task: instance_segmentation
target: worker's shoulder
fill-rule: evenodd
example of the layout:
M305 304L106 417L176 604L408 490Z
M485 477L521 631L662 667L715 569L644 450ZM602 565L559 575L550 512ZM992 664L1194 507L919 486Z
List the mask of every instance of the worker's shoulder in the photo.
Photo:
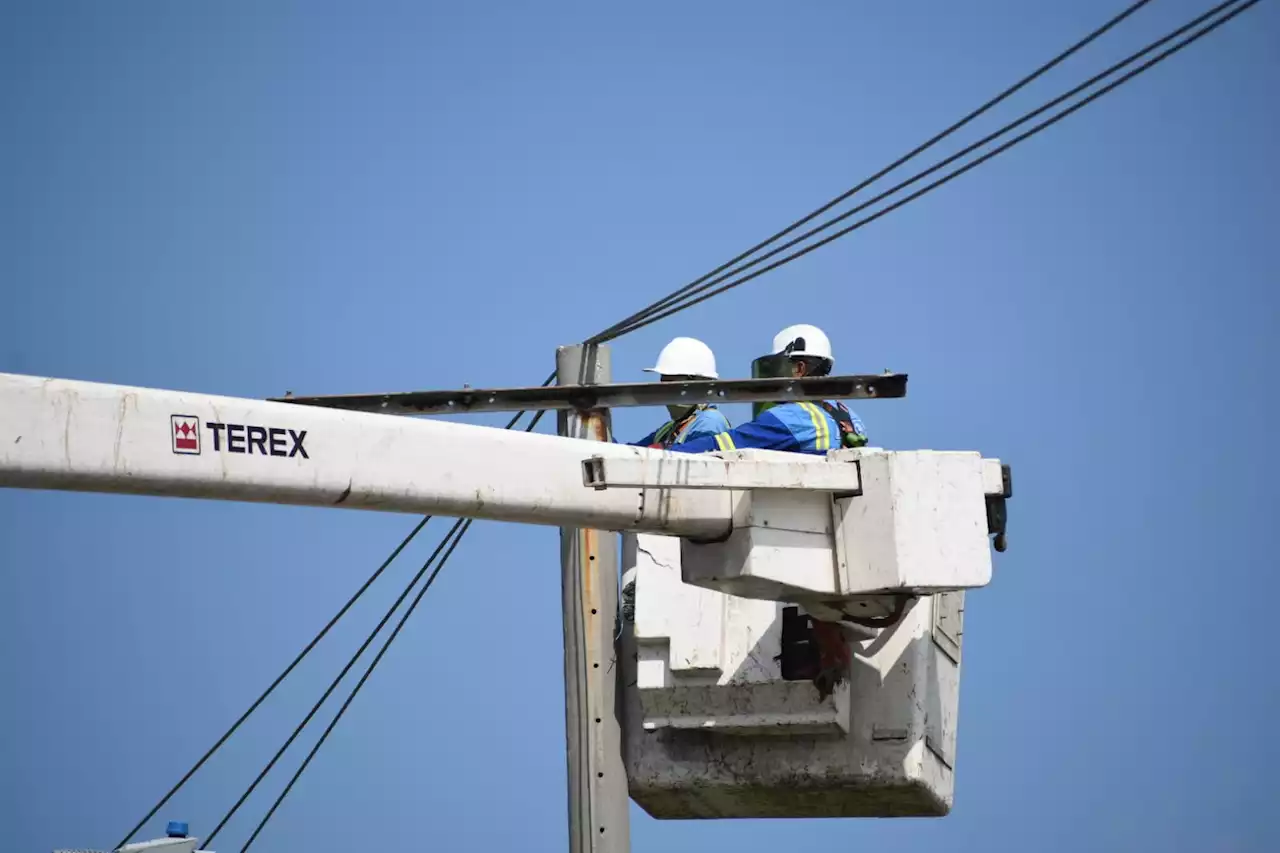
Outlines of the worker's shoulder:
M818 401L797 401L784 403L773 407L768 411L775 412L782 410L783 417L797 417L811 420L815 413L820 413L829 419L836 420L839 413L847 414L855 424L861 425L861 419L849 406L839 401L827 400Z
M830 418L834 418L826 407L836 405L827 401L789 401L772 406L761 415L771 415L784 422L794 420L811 423L814 417L821 415Z
M839 420L835 416L835 412L838 411L847 417L852 424L855 432L859 435L866 436L866 431L865 424L859 415L855 411L845 404L837 401L826 401L831 408L827 413L835 420Z
M710 425L722 425L727 428L729 424L727 417L715 407L708 406L699 410L696 415L695 420L700 424L704 423Z
M682 435L681 442L710 436L729 431L732 427L724 415L715 409L707 408L698 411L692 421Z

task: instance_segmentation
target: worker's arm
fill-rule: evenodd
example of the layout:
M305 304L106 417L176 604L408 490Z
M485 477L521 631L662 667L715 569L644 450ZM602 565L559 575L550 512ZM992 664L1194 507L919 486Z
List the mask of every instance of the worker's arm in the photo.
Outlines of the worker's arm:
M630 446L648 447L655 443L657 434L659 430L656 429L638 441L629 443Z
M670 448L673 452L696 453L746 449L764 449L790 451L798 449L798 444L793 434L776 416L766 411L758 418L739 427L684 442Z

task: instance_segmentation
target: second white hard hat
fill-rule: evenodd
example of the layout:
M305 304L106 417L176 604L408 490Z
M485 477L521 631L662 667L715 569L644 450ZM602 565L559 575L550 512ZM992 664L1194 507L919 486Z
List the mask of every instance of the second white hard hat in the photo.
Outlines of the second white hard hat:
M656 365L645 371L667 376L688 376L712 379L718 378L714 355L710 347L700 340L687 337L677 337L672 340L661 350Z
M834 361L830 341L824 332L815 326L806 324L797 324L785 328L774 337L772 353L777 354L786 354L792 356L809 356Z

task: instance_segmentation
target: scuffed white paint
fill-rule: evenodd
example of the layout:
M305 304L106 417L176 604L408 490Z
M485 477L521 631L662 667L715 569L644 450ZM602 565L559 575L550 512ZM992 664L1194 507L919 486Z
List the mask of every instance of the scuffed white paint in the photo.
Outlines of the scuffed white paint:
M583 483L583 463L593 456L654 461L670 455L657 450L488 427L220 396L0 373L0 487L94 491L428 514L610 530L651 530L678 535L715 536L727 531L733 511L733 492L630 489L595 490ZM174 438L175 417L197 427L198 445L179 449ZM270 454L271 445L249 443L248 427L280 437L283 456ZM292 435L303 436L303 452L293 453ZM238 427L236 444L228 444L227 424Z
M1000 491L1000 460L984 460L975 451L889 451L873 448L833 452L824 464L861 469L858 494L760 489L742 492L735 511L733 533L723 542L682 541L682 578L687 583L741 597L804 603L811 606L848 604L853 615L879 616L892 610L892 593L930 593L986 586L991 580L992 565L986 520L985 496Z
M782 681L779 662L782 603L715 593L677 581L679 541L646 534L626 534L623 549L625 578L635 582L635 623L623 626L624 737L630 794L651 815L662 818L717 817L927 816L946 815L952 804L959 680L958 654L964 593L947 593L946 606L934 610L940 595L916 599L897 625L866 641L849 640L854 657L848 680L823 701L811 683ZM694 650L702 666L688 669L671 655L671 649Z

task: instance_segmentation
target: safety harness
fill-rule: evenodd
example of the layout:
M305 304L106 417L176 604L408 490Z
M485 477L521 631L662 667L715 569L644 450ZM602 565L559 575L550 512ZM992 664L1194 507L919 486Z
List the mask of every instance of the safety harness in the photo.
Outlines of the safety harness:
M836 402L834 405L826 401L819 401L821 406L837 423L841 438L841 446L847 448L853 448L865 446L869 439L859 432L848 409L842 403Z
M658 430L650 447L665 449L670 449L696 417L699 412L714 408L708 404L699 404L690 410L690 412L678 421L670 421Z

